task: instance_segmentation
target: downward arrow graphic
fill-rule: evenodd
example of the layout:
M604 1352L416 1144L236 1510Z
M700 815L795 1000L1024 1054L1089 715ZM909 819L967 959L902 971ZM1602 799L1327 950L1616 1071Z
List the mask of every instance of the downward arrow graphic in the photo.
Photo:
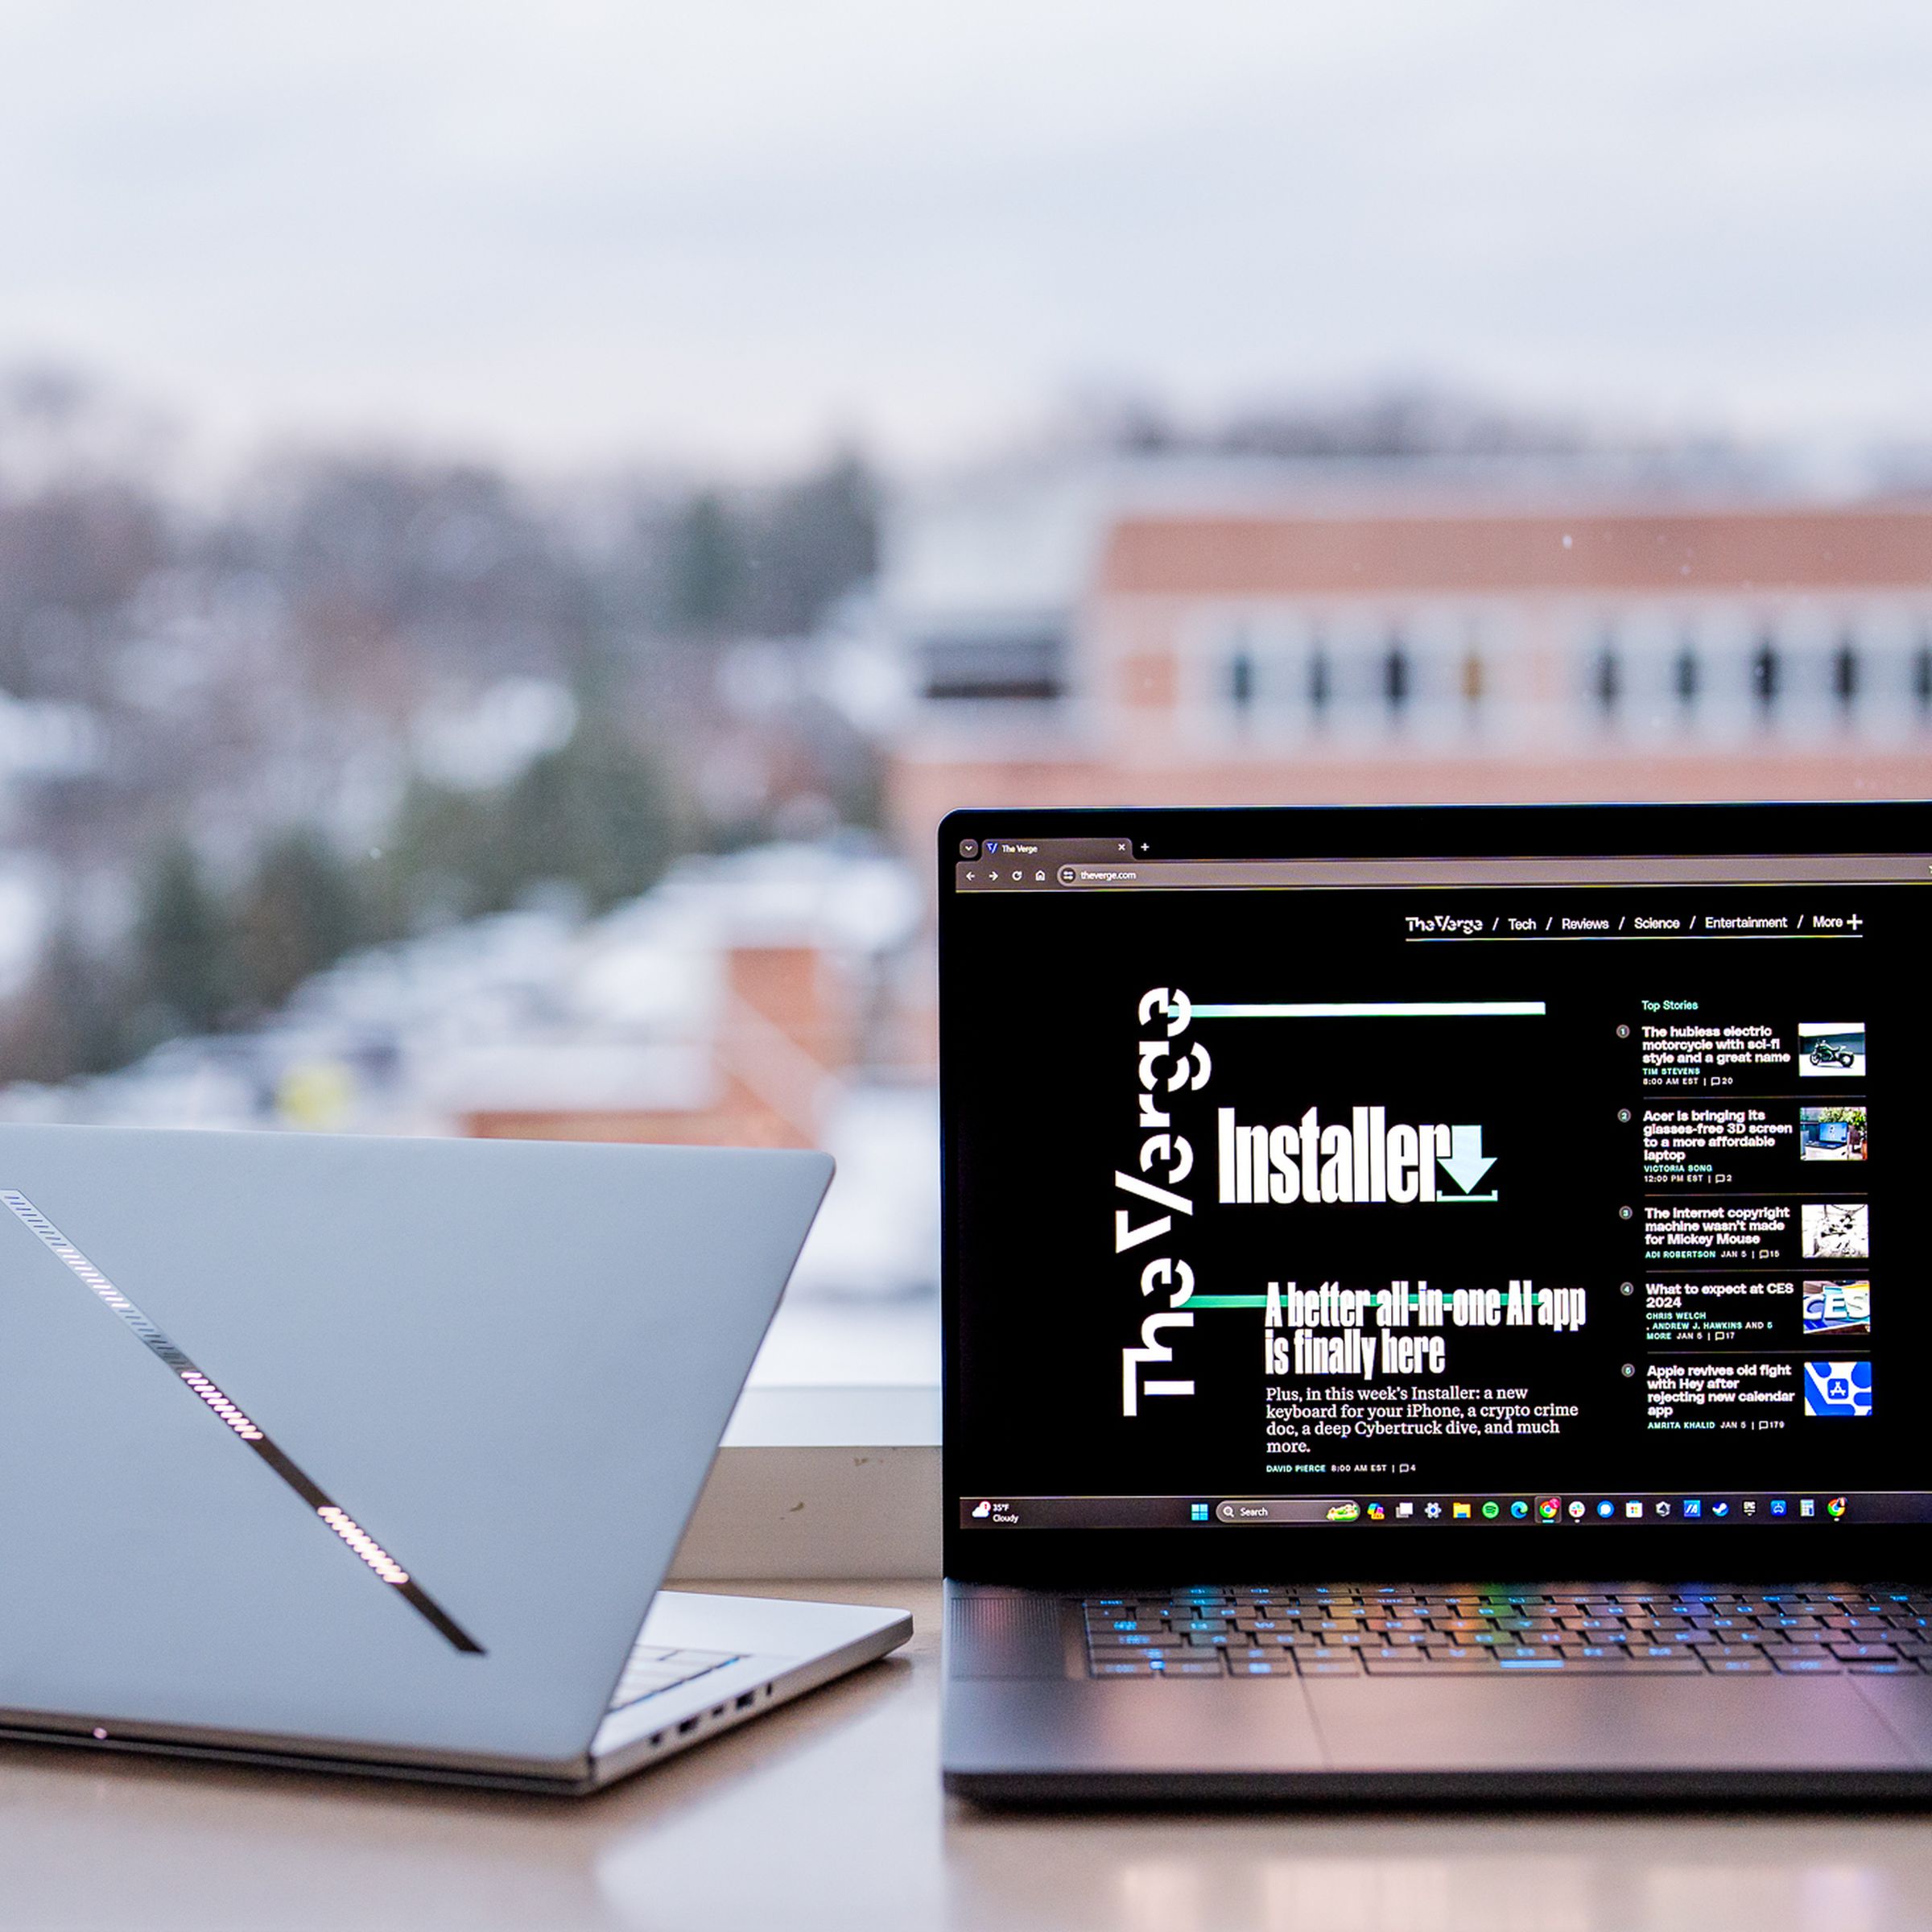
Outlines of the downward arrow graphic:
M1451 1127L1452 1151L1448 1156L1438 1156L1439 1165L1448 1173L1463 1194L1470 1194L1494 1163L1495 1157L1484 1157L1482 1150L1482 1129L1480 1126L1457 1125Z

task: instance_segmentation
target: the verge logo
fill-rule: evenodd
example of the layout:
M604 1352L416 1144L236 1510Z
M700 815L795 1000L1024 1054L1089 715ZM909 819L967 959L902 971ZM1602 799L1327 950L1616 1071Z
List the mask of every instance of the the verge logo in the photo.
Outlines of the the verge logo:
M1424 1203L1497 1199L1496 1190L1475 1191L1496 1162L1483 1149L1480 1125L1388 1123L1383 1106L1353 1107L1349 1123L1323 1124L1311 1105L1296 1124L1242 1125L1231 1107L1218 1109L1218 1199L1223 1204ZM1439 1168L1450 1185L1439 1184Z

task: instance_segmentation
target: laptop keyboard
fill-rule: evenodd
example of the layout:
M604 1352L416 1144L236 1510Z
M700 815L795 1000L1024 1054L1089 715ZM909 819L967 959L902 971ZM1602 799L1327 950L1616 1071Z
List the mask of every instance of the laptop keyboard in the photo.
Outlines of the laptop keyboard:
M660 1694L740 1660L739 1654L665 1647L638 1643L630 1654L609 1707L613 1711Z
M1083 1600L1090 1674L1107 1677L1269 1677L1624 1674L1913 1674L1932 1670L1932 1590L1860 1590L1821 1584L1752 1590L1508 1587L1431 1590L1390 1586L1157 1591Z

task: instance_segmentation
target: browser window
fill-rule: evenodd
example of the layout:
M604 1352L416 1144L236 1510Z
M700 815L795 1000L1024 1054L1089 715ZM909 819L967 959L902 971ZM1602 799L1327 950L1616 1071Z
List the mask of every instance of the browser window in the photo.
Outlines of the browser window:
M1022 828L950 857L944 930L953 1505L961 1530L1481 1527L1744 1525L1932 1521L1932 1476L1917 1427L1926 1251L1915 1182L1928 1157L1918 989L1932 913L1932 854L1857 852L1326 859L1189 849L1179 836L1029 840Z

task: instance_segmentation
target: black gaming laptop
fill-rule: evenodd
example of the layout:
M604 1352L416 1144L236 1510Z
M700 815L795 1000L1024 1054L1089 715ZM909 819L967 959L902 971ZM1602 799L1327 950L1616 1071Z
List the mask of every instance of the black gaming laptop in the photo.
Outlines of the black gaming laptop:
M1923 1797L1932 1778L1932 1465L1918 1357L1932 1340L1932 1244L1920 1213L1932 1164L1932 1054L1924 1008L1932 945L1932 806L1870 804L958 812L940 828L947 1627L944 1771L950 1790L986 1799Z

